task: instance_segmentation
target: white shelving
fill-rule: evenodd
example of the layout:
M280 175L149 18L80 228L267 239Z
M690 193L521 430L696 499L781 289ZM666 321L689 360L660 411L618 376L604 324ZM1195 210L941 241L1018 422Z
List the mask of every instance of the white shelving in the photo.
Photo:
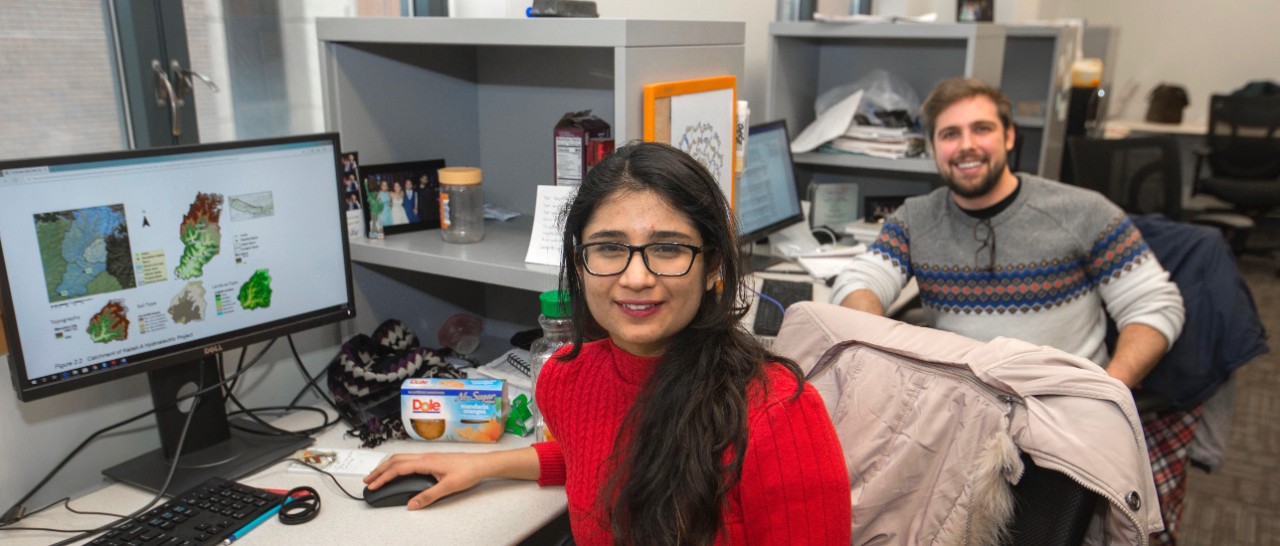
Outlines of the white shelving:
M976 77L1003 89L1015 104L1032 100L1044 106L1038 115L1016 117L1015 122L1023 140L1021 169L1056 176L1061 157L1066 87L1074 34L1060 27L1026 27L985 24L835 24L812 22L780 22L770 25L770 64L765 114L768 119L786 118L795 134L815 120L814 101L828 90L856 81L876 69L886 70L908 83L922 101L937 82L950 77ZM800 185L851 180L858 182L864 196L905 196L926 192L937 183L936 168L931 158L891 160L864 156L818 152L799 154L795 157Z
M814 104L818 96L834 88L854 82L877 69L888 71L905 81L921 98L941 79L959 76L979 77L998 86L1001 78L1005 41L1005 28L997 25L884 23L880 24L833 24L813 22L777 22L770 25L770 58L765 115L767 119L786 118L794 136L815 119ZM935 163L929 158L887 159L856 155L817 152L796 155L797 177L802 193L809 183L858 181L862 196L905 196L928 192L937 182Z
M340 133L345 151L358 151L363 165L432 159L483 168L485 201L525 215L508 223L487 222L485 240L471 245L446 244L435 231L394 234L381 241L352 241L352 255L364 314L396 316L386 309L410 298L429 312L448 302L485 316L510 314L529 323L537 316L536 292L556 287L557 268L524 264L538 185L554 184L552 128L564 113L589 109L610 124L618 143L641 138L643 85L727 74L743 79L744 23L592 19L463 19L420 17L416 18L342 18L317 20L326 127ZM412 290L383 287L385 278Z
M1070 74L1076 46L1076 31L1066 27L1036 26L1008 26L1006 30L1006 44L1001 88L1013 105L1016 115L1020 104L1039 104L1041 113L1037 116L1015 116L1015 125L1018 131L1020 160L1017 170L1035 173L1055 179L1059 177L1063 154L1067 107L1071 83Z
M363 240L351 241L351 259L357 262L455 278L537 292L554 289L557 281L558 267L524 263L532 226L532 217L524 216L506 222L486 221L486 235L481 243L465 245L445 243L436 231L394 235L382 240Z

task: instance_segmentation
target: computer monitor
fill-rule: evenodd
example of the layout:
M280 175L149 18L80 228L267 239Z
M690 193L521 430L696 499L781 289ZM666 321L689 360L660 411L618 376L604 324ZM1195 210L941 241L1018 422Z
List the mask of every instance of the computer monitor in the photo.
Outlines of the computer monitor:
M740 244L750 244L787 227L804 221L794 173L789 136L785 120L779 120L754 125L749 128L746 150L746 163L734 195L738 230L738 240Z
M163 448L103 472L113 478L156 491L163 484L187 416L174 400L195 390L192 385L217 385L219 352L354 316L354 300L339 177L339 139L335 133L273 139L35 159L0 161L0 271L11 374L19 400L31 401L148 372ZM230 430L221 391L215 388L199 399L170 491L183 491L214 475L233 479L280 459L312 440L294 436L276 437Z

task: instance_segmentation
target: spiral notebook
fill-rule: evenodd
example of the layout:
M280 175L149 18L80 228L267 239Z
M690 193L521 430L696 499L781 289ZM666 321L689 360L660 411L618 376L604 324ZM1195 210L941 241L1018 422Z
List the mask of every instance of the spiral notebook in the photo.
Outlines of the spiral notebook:
M511 385L528 391L532 389L532 381L530 373L530 351L514 348L486 364L472 370L471 373L493 378L505 380Z

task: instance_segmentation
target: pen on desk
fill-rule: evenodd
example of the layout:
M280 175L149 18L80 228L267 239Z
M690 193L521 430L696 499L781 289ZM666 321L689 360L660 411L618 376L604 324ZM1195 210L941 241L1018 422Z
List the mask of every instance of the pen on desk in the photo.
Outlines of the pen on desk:
M293 497L288 497L282 502L273 507L255 519L234 532L221 543L225 546L229 545L238 540L262 523L274 516L281 510L282 506L293 500Z

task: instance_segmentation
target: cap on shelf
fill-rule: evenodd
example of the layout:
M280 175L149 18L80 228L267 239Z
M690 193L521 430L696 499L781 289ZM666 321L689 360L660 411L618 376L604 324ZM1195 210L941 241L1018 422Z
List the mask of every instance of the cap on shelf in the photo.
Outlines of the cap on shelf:
M474 167L447 167L438 169L439 181L442 184L457 185L473 185L480 184L482 180L482 173L481 169Z

